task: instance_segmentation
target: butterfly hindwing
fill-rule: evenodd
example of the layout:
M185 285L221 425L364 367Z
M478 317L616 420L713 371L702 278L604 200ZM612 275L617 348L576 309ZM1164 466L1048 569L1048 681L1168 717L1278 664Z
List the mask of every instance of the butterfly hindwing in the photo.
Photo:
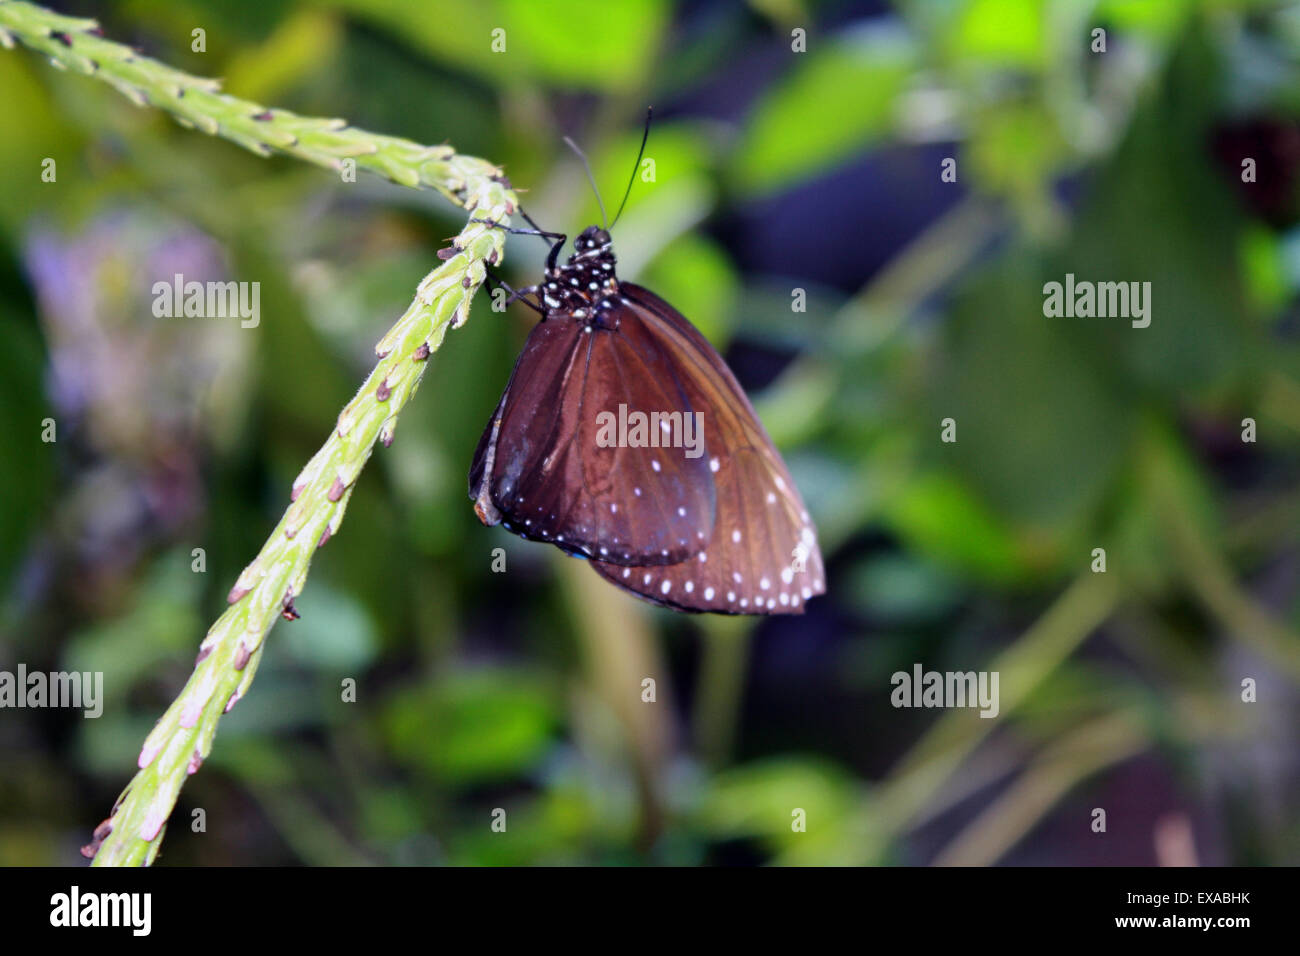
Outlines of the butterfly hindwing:
M708 462L716 490L717 518L708 546L687 560L669 566L620 566L596 560L592 567L608 580L648 600L683 610L722 613L801 613L808 598L825 592L824 571L814 528L791 477L739 384L710 343L665 301L637 286L622 282L621 289L644 328L661 343L661 349L674 356L676 373L693 407L703 410Z

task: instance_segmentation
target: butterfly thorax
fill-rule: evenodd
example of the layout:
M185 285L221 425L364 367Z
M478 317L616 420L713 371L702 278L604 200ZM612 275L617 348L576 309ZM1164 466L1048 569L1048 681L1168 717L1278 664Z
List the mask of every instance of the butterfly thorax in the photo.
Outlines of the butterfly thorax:
M619 281L616 274L616 261L609 232L591 225L574 240L574 252L565 264L548 271L545 281L537 289L548 313L547 318L561 318L566 316L602 327L606 327L605 318L616 302L619 294Z

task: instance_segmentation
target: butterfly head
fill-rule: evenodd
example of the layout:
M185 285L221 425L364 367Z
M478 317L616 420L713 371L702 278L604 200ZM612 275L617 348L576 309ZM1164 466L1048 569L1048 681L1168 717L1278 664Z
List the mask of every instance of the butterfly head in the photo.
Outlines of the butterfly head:
M612 239L608 231L597 226L593 225L586 228L574 241L575 254L570 258L570 263L579 258L597 256L607 251L612 255Z
M616 259L612 249L612 240L607 230L593 225L584 230L574 241L574 251L566 263L550 271L540 289L543 302L551 313L568 313L579 319L598 317L604 312L602 304L618 293L619 281L616 274Z

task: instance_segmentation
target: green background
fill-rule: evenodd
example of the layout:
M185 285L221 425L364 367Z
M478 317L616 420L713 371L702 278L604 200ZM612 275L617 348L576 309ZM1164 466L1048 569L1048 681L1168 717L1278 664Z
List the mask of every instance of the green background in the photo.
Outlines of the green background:
M359 481L340 534L316 559L295 621L274 628L252 692L221 725L210 760L185 786L160 857L165 864L1080 864L1300 862L1300 661L1298 216L1300 9L1271 3L976 0L906 3L439 2L129 0L56 4L60 12L100 17L108 35L250 99L488 158L504 166L539 223L572 233L600 217L564 134L582 142L611 207L627 179L650 102L655 182L638 182L614 236L623 274L668 298L731 357L808 501L828 560L829 592L801 618L762 621L679 616L630 600L557 551L479 526L464 490L470 456L533 316L491 312L486 296L435 356L390 448L378 450ZM373 363L372 349L465 217L441 198L364 177L355 185L286 158L262 159L188 129L22 50L0 51L0 668L103 671L105 713L0 710L0 864L70 864L131 774L142 739L186 679L199 639L286 504L290 485ZM261 282L261 324L152 317L149 289L175 272ZM930 669L1000 672L1001 715L892 708L891 673ZM1044 282L1081 279L1152 283L1152 324L1043 316ZM546 246L511 237L505 276L534 282ZM491 573L494 548L506 549L507 573ZM57 420L57 442L40 441L44 418ZM944 418L956 420L957 442L939 441ZM57 160L57 182L41 182L44 158Z

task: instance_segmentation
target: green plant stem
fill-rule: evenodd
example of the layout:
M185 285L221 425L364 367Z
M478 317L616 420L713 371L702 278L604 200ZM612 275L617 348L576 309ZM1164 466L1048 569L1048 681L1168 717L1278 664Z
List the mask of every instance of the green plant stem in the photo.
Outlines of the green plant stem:
M955 206L898 252L834 317L827 335L837 353L863 354L891 338L925 301L961 273L995 234L1001 219L996 209L981 199L967 199Z
M405 186L434 188L472 213L444 263L424 277L409 308L376 346L377 364L352 401L343 409L331 434L292 485L290 506L253 562L240 575L228 597L229 606L204 636L192 676L143 743L136 773L87 848L96 865L148 865L156 858L168 819L184 783L210 753L219 718L247 693L261 658L265 637L279 616L293 617L293 600L302 590L314 552L338 531L353 488L378 439L391 444L399 413L417 388L430 354L440 346L447 329L463 325L486 267L502 258L504 232L475 218L506 224L518 201L498 166L443 146L431 147L351 128L341 120L304 117L221 94L216 81L189 76L101 36L94 21L61 16L29 3L0 1L0 42L11 49L16 41L48 56L54 65L105 80L139 104L161 107L186 125L233 141L262 155L277 151L329 168L342 169L346 161Z
M1198 520L1176 473L1176 465L1167 456L1154 455L1150 458L1146 480L1150 483L1150 497L1156 504L1161 526L1171 545L1169 550L1189 587L1188 594L1223 625L1227 636L1282 670L1294 679L1300 679L1300 634L1279 620L1240 585L1230 565L1216 545L1215 535L1203 520Z
M663 774L671 753L671 692L668 669L655 642L644 610L637 602L602 581L580 562L561 557L555 559L571 596L576 638L584 656L591 686L605 714L613 718L606 729L616 729L617 744L630 761L641 812L637 844L647 851L660 836L665 820L664 794L660 791ZM655 679L656 695L654 702L643 699L645 678ZM611 763L617 751L610 750Z
M1032 830L1070 790L1092 776L1141 753L1160 738L1141 709L1129 707L1097 717L1054 740L1039 753L1022 774L957 835L935 859L935 865L968 866L992 866ZM1250 720L1241 718L1216 695L1184 694L1170 699L1171 732L1188 746L1215 738L1242 737L1254 730Z
M1295 431L1300 431L1300 385L1282 371L1272 370L1266 377L1260 403L1262 409Z
M708 621L702 631L703 655L695 698L693 721L696 751L707 765L717 768L727 765L733 753L737 724L739 720L752 635L752 623L742 618L723 618Z
M1232 570L1221 554L1210 545L1189 515L1175 504L1166 500L1162 502L1163 517L1192 597L1222 624L1229 637L1290 675L1293 679L1300 680L1300 635L1277 619L1238 583Z
M1027 632L992 663L990 670L1000 673L1000 720L971 719L967 712L950 712L936 722L895 769L872 801L883 833L895 835L914 823L975 748L1016 708L1111 614L1121 597L1112 575L1087 573L1080 576Z
M476 182L500 174L496 166L478 158L460 155L448 145L430 146L354 128L341 119L302 116L221 93L219 80L186 74L101 35L95 20L63 16L21 0L0 0L0 45L13 49L16 41L46 56L54 67L91 76L108 83L138 105L160 108L182 124L229 140L263 156L278 152L330 169L344 170L347 162L404 186L434 188L459 205L471 208Z
M1122 711L1101 717L1063 737L1050 748L1002 795L963 830L936 858L935 866L991 866L1029 832L1064 795L1080 782L1101 770L1138 754L1149 745L1149 737L1139 717Z

